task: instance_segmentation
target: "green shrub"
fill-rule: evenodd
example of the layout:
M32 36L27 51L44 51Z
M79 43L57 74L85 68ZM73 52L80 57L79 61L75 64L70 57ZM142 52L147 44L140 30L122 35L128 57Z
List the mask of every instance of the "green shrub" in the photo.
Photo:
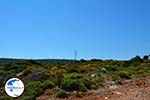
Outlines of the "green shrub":
M93 83L91 84L94 85L95 85L99 87L103 87L105 85L105 81L103 77L102 76L98 76L94 78L92 78Z
M71 68L73 67L67 69L67 73L79 73L79 72L78 68Z
M87 92L87 89L83 83L80 83L80 87L79 91L83 92Z
M96 69L97 65L95 64L89 64L85 65L82 69L81 72L86 73L92 71L94 71Z
M68 96L66 92L67 91L62 90L58 90L60 91L57 91L56 96L58 98L67 98Z
M31 96L32 98L33 99L34 99L38 96L42 95L44 91L42 85L43 84L39 81L35 81L33 82L29 82L25 87L25 89L27 96Z
M8 73L6 71L0 70L0 75L6 75Z
M10 97L5 95L4 96L0 96L0 100L14 100Z
M24 61L18 61L10 63L9 63L5 65L6 66L2 68L6 71L10 70L15 69L15 73L18 73L22 71L27 68L27 66L33 65L31 63Z
M111 74L112 80L113 81L115 81L116 82L120 80L120 77L117 75L113 74L112 76Z
M95 85L93 84L89 87L92 87L90 88L96 90L98 87Z
M62 87L64 90L71 91L79 91L86 92L87 90L87 89L84 84L77 80L75 80L67 79L66 81L65 79L62 85Z
M82 93L78 91L77 91L75 95L76 97L81 98L82 98Z
M83 78L83 75L82 74L74 73L70 73L72 74L68 74L63 77L66 79L78 79Z
M87 78L83 78L79 81L84 84L84 85L87 89L91 89L91 85L94 84L93 81Z
M141 64L141 62L132 62L131 64L130 62L130 67L135 67Z
M43 89L51 89L55 87L55 84L49 80L47 80L43 82L43 87L42 85Z
M117 74L122 78L125 79L130 79L130 76L128 71L121 71Z
M99 87L103 87L105 84L104 78L100 76L98 76L94 78L84 78L80 79L80 82L84 84L87 89L95 89Z
M68 91L80 90L78 89L80 89L80 85L79 81L75 80L68 79L64 81L62 85L62 88Z
M25 76L31 73L35 67L33 66L28 66L23 72L24 77Z
M137 55L137 56L131 59L130 62L141 62L139 63L143 62L143 58L142 60L141 57Z
M52 90L49 90L49 89L45 91L44 94L45 95L52 95Z
M52 76L47 80L49 80L56 85L58 81L57 78L58 77Z
M36 98L33 96L25 96L19 99L20 100L32 100Z
M118 70L118 67L116 66L106 66L107 71L109 72L113 72Z

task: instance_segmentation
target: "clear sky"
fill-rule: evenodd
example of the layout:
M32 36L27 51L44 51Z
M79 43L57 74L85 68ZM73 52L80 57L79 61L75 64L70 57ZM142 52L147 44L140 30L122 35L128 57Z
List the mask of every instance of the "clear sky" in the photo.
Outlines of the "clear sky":
M87 59L95 58L104 59L128 59L134 56L138 55L142 56L146 54L150 54L150 0L1 0L0 3L0 57L27 58L57 58L74 59L74 51L77 50L77 58L80 59L82 58Z

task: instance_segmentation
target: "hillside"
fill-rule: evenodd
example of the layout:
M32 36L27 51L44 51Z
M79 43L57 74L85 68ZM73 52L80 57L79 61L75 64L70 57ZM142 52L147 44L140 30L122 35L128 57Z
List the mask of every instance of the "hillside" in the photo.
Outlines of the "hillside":
M55 64L59 63L62 64L67 63L74 62L74 60L64 59L20 59L6 58L0 58L0 66L10 63L21 61L27 61L32 60L37 61L43 64Z
M128 90L136 85L137 84L132 84L134 83L141 84L150 84L149 82L145 83L145 80L141 80L145 77L146 77L150 76L150 60L148 59L143 59L138 56L136 56L129 60L124 61L114 60L100 60L96 59L88 60L83 60L83 59L79 61L69 60L53 60L49 59L39 60L35 60L13 59L1 59L0 74L0 100L13 100L13 98L8 97L4 90L5 81L12 77L17 77L21 79L24 83L25 85L25 89L24 94L20 97L16 99L19 100L67 100L86 100L90 98L92 99L90 100L104 100L99 98L107 97L111 100L115 100L116 99L113 99L116 95L112 89L116 90L117 95L119 94L128 95L132 94L131 91L127 94L123 93L127 90L123 91L118 91L124 89L128 89ZM127 80L128 87L130 88L123 88L127 86L123 83ZM141 88L137 86L135 89L139 89ZM135 94L132 98L136 98ZM116 100L120 100L122 100L117 98ZM130 87L130 83L131 85L132 87ZM128 99L123 99L126 100ZM139 79L139 83L138 82Z
M73 95L74 94L76 93L74 93L70 94L70 96L67 100L150 100L150 77L146 77L142 78L139 78L126 80L122 81L122 84L113 85L108 87L103 88L102 90L102 88L92 91L87 92L89 93L84 94L84 97L83 98L79 98ZM37 100L66 100L66 99L55 98L55 96L51 95L47 96L49 95L43 95L39 97L38 96Z

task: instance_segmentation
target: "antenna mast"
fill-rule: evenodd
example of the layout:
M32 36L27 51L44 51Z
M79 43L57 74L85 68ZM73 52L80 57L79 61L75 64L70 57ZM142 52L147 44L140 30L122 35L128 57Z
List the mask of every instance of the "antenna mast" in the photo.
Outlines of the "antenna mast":
M75 50L75 60L76 62L77 54L77 50Z

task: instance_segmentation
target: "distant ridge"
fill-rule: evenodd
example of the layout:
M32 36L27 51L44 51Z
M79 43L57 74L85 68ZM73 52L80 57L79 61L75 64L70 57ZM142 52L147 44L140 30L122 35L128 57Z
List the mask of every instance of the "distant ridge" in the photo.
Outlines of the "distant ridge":
M32 60L37 61L43 64L53 64L57 63L62 64L72 62L74 62L74 60L70 59L22 59L8 58L0 58L0 66L2 66L6 64L15 62L20 61L27 61Z

